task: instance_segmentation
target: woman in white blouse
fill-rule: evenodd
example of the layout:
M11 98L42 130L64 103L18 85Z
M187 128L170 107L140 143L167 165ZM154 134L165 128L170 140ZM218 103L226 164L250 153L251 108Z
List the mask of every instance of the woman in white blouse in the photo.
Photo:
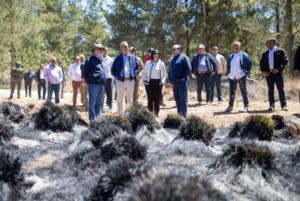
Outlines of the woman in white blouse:
M160 59L158 49L154 49L151 53L151 60L147 61L145 65L145 67L142 73L142 78L144 82L146 90L148 102L148 110L152 112L157 116L158 116L159 112L160 101L162 90L162 86L165 84L166 80L166 70L164 62L163 63Z

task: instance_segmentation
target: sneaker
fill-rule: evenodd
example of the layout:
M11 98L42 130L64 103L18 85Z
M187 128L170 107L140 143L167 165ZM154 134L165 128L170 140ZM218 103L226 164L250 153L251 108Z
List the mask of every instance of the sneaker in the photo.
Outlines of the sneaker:
M274 107L270 107L268 110L268 112L272 113L273 112L275 111Z
M249 112L249 106L245 106L244 108L244 112Z
M233 106L228 106L228 107L225 111L226 113L230 113L233 109Z
M287 106L283 106L282 109L284 111L288 111L288 110Z

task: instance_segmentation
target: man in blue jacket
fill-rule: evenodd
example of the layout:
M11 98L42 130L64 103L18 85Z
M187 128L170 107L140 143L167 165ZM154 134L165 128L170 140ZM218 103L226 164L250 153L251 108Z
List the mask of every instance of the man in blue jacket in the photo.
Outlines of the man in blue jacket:
M203 86L203 84L205 84L206 98L206 103L209 103L211 98L211 93L212 77L216 71L217 63L213 56L205 51L205 46L201 43L198 47L198 54L194 56L193 60L192 61L192 71L193 75L195 75L197 79L197 96L198 104L201 104L202 100L201 93Z
M180 45L176 44L174 44L172 49L172 53L173 57L170 63L169 77L169 81L173 84L173 88L174 98L176 103L177 109L177 113L182 116L186 117L187 113L188 103L188 93L189 77L189 73L190 73L192 69L191 65L190 60L187 56L181 53L182 49Z
M267 40L266 45L268 49L268 50L263 53L260 62L260 69L265 77L267 82L268 88L269 107L268 111L270 112L274 112L275 107L274 88L275 83L278 90L282 110L287 110L287 106L286 97L284 89L284 80L283 71L288 62L287 56L285 50L276 46L276 40L271 38Z
M227 71L226 73L229 80L230 94L229 101L229 105L225 112L230 112L234 109L233 108L237 83L239 86L242 94L244 107L244 111L247 112L249 111L249 103L246 84L246 78L249 73L250 73L251 69L252 63L248 54L242 51L241 50L241 44L238 40L233 43L233 53L229 55L228 59L227 60Z
M96 44L94 44L94 48L92 50L93 55L91 56L84 62L82 70L82 76L88 85L89 105L89 118L90 120L94 120L95 118L101 114L101 110L103 107L104 98L105 90L105 82L106 78L105 75L106 73L104 65L102 64L103 60L104 46L100 43Z
M136 57L133 55L129 53L129 46L127 42L123 41L120 45L121 53L120 55L116 57L112 65L111 70L112 75L114 76L116 80L117 98L117 109L118 113L123 113L123 108L125 93L126 95L126 100L128 105L132 105L133 101L134 86L135 80L141 68L139 63Z

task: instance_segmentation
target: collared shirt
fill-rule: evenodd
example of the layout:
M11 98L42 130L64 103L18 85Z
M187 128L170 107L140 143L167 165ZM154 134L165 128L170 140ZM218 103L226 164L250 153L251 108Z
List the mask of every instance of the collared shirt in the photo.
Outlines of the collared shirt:
M268 56L269 66L270 70L274 69L274 53L276 49L276 47L273 48L268 50Z
M81 64L77 64L75 63L71 65L70 66L68 70L68 75L71 77L72 81L80 81L82 80L81 71L81 67L80 69Z
M230 62L231 62L230 64L231 68L230 69L230 73L228 74L228 78L231 79L237 79L241 78L245 76L245 73L241 67L240 54L241 53L235 53L232 58Z
M198 71L201 72L207 72L208 70L206 64L206 56L203 54L199 54L198 67Z
M129 59L128 55L123 55L124 66L124 70L125 78L129 78L130 76L130 70L129 63Z
M62 82L63 77L63 73L61 67L57 66L51 66L53 65L46 67L45 75L46 81L50 83L51 84L58 84Z
M105 74L106 79L110 78L114 78L113 77L111 73L111 69L114 59L112 57L108 56L107 56L103 58L103 62L102 63L105 68L105 72L106 76Z
M41 80L44 80L45 78L45 68L41 69L40 70L40 75L39 75Z

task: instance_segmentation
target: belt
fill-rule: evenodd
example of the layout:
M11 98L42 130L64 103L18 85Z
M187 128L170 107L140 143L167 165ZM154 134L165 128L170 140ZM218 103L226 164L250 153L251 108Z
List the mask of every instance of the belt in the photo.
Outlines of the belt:
M198 71L198 74L208 74L208 71L204 72Z
M125 78L125 80L130 80L130 78Z

